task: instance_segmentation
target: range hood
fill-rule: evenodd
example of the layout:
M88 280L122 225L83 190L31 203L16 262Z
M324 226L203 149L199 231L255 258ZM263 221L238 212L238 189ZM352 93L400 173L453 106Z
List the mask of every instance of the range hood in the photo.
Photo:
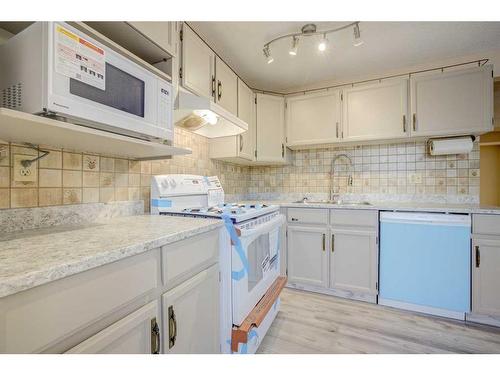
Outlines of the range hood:
M179 92L175 103L174 118L175 125L182 127L195 133L210 138L214 138L238 135L248 130L248 124L220 106L212 101L208 98L198 96L191 93L180 87Z

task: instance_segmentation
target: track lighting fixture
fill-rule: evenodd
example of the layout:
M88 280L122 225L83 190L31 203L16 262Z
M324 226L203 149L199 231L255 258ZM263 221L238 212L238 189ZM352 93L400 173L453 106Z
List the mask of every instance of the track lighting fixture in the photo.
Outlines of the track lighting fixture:
M361 38L360 32L359 25L357 22L354 26L354 40L353 44L356 48L364 43L362 39Z
M311 36L320 35L322 36L317 48L320 52L324 52L328 45L328 40L327 35L352 27L354 28L354 38L353 45L356 46L363 44L360 33L359 24L359 20L334 29L319 31L315 24L307 24L302 27L300 32L283 35L277 37L264 44L263 52L268 64L272 63L274 60L271 54L270 47L271 44L281 39L292 38L291 43L291 47L289 50L289 54L293 56L297 55L298 49L299 38L303 38Z
M297 55L299 39L297 36L293 36L291 49L289 50L289 54L293 56Z
M265 45L263 49L263 52L267 62L267 64L271 64L274 60L274 59L271 54L269 45Z

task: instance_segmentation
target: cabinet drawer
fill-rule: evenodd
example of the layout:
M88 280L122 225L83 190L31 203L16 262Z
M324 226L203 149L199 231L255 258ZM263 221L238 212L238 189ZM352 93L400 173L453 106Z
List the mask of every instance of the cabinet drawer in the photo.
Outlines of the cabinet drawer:
M218 262L219 252L219 236L220 230L215 230L205 233L162 247L162 275L163 283L170 288L186 280L200 271L209 267L209 266Z
M328 209L303 208L289 208L287 214L287 218L289 223L312 224L328 224Z
M339 209L331 209L331 224L334 226L348 226L371 227L376 229L378 225L378 211L374 210L361 210Z
M473 234L494 235L500 235L500 215L475 214L473 216Z
M51 347L60 341L100 320L134 300L157 288L159 264L159 250L154 250L116 262L10 296L0 300L0 353L26 353L39 352Z

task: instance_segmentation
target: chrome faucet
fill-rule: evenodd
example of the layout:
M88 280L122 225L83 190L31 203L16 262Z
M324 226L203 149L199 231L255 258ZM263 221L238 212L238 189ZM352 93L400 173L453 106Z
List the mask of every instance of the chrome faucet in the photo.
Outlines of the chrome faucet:
M330 171L331 179L330 200L330 201L335 202L336 200L336 196L338 196L338 191L336 194L335 189L334 181L335 173L335 164L338 159L343 158L347 159L350 172L348 179L348 186L352 186L353 182L352 173L352 169L353 167L351 158L346 154L338 154L332 159L331 168L331 173Z

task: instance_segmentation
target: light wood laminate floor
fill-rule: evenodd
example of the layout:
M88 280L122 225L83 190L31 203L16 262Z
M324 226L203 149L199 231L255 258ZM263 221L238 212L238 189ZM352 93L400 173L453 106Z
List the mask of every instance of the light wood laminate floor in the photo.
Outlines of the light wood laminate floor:
M480 326L453 320L436 318L382 306L285 288L281 297L281 309L260 346L259 353L297 354L302 353L500 353L500 329L486 326Z

